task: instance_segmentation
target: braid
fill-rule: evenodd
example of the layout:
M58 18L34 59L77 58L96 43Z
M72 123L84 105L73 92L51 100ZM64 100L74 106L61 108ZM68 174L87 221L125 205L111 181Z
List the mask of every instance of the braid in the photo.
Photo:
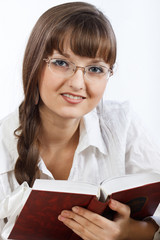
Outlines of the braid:
M17 180L19 184L23 183L25 180L30 185L28 186L32 186L35 179L37 172L38 174L38 169L37 165L39 157L38 139L38 135L40 124L39 111L38 106L34 105L28 112L28 113L24 111L24 104L23 102L20 106L19 110L20 118L20 124L19 128L15 130L15 134L18 138L17 148L19 156L16 163L15 168L15 175Z
M30 186L32 186L34 179L38 177L38 169L37 165L39 157L39 147L38 136L41 124L39 111L40 103L42 102L37 103L36 99L37 91L39 95L39 80L41 79L41 75L46 64L43 60L52 55L54 50L56 50L63 54L66 41L70 36L70 46L72 51L77 55L90 58L99 57L103 59L112 68L116 59L116 38L111 25L107 18L96 8L90 4L82 2L75 2L74 4L70 3L63 4L49 9L39 18L34 27L29 38L24 55L22 76L23 82L24 99L19 109L20 123L19 127L15 130L15 134L18 138L17 149L19 155L15 167L15 175L17 180L20 184L24 181L27 181Z

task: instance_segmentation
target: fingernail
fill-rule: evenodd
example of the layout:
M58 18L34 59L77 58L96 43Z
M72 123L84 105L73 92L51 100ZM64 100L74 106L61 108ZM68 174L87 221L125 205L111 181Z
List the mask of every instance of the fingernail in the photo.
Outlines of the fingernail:
M61 213L61 215L65 217L69 216L69 213L65 210L64 209Z
M62 223L65 219L63 216L59 215L58 218L58 220L62 221Z
M73 212L77 213L79 211L79 207L76 206L72 208Z

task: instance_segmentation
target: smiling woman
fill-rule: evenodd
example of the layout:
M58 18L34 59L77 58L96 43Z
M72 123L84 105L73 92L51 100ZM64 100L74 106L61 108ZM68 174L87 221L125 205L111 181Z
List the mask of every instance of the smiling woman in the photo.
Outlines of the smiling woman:
M101 61L96 58L83 57L76 55L71 51L70 46L65 45L64 49L65 55L69 56L68 58L61 54L56 50L53 51L51 58L47 60L48 64L44 66L41 77L39 80L39 88L40 98L44 104L48 108L46 109L43 105L43 111L50 109L52 112L52 117L55 121L56 117L59 116L63 117L66 122L65 117L70 118L77 118L79 123L79 119L85 114L89 112L96 107L102 97L107 83L109 72L109 64L108 64L102 60ZM56 116L53 118L53 114L56 114ZM78 64L77 67L74 63Z
M84 60L87 65L98 58L102 59L106 67L112 69L116 59L116 39L111 24L105 16L93 6L86 3L81 2L73 4L63 4L50 9L41 16L34 27L28 42L25 53L23 65L23 84L25 97L23 102L20 107L20 126L17 130L22 130L19 138L18 145L19 157L16 164L15 171L18 182L21 183L26 179L32 186L37 170L37 162L39 158L39 148L37 144L40 122L39 110L44 108L43 104L48 102L49 106L46 104L50 111L54 106L59 111L63 112L63 116L69 117L69 114L68 110L73 111L73 105L68 106L64 100L69 98L62 98L62 93L85 97L82 101L81 106L81 113L78 113L79 106L74 107L75 116L80 117L93 109L101 98L107 82L107 77L103 76L100 89L99 81L95 81L90 84L90 88L88 93L84 91L89 88L88 87L80 76L82 72L78 71L70 78L63 84L66 74L60 74L56 79L54 76L48 69L44 63L43 59L54 56L56 57L73 55L71 61L72 59L75 64L84 66ZM23 146L32 152L31 154L24 156ZM40 92L40 103L35 105L35 98L37 102L37 94L39 95ZM31 166L32 170L27 170L27 166ZM94 94L96 88L96 100L95 102ZM28 164L31 160L32 165ZM70 103L73 101L70 97ZM41 81L44 77L45 81ZM27 139L23 139L25 135ZM37 92L37 91L40 87L40 91ZM80 92L77 92L77 87ZM52 90L54 85L54 92ZM72 114L70 117L74 117Z
M17 111L4 119L0 125L0 154L3 159L0 163L0 201L9 196L26 181L31 188L36 178L44 179L78 181L89 182L97 185L107 178L140 172L160 171L160 153L148 137L145 130L132 112L128 103L120 103L107 101L103 102L103 94L109 79L112 75L116 58L116 38L111 25L106 16L93 5L83 2L74 2L59 5L48 10L40 17L34 27L29 39L25 52L23 64L23 80L24 98ZM147 240L156 239L155 233L158 229L158 222L152 220L136 221L130 218L130 210L128 206L116 201L111 201L108 206L117 213L112 221L80 207L73 208L72 211L64 211L60 214L58 219L71 229L83 239L110 239ZM3 227L6 222L5 216L1 221L1 231L3 236Z

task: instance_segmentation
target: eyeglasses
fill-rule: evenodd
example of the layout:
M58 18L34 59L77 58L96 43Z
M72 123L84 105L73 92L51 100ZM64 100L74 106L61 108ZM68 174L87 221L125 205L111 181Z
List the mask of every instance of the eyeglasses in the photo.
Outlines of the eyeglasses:
M104 66L97 64L89 65L85 67L77 66L73 63L67 60L62 59L58 58L46 58L48 59L43 59L48 65L48 66L52 73L56 74L60 77L64 77L68 78L74 75L75 72L79 69L81 69L86 77L90 80L99 80L104 78L105 77L107 79L113 74L111 69L105 66Z

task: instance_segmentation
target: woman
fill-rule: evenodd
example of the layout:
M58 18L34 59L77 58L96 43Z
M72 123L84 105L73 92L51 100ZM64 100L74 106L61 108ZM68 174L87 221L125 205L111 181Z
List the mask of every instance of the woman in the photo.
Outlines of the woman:
M131 112L127 103L103 102L102 97L109 78L113 73L114 64L116 59L116 39L111 25L107 18L100 11L90 4L82 2L72 2L53 7L42 15L33 29L26 48L23 65L24 100L19 107L19 111L12 114L3 120L0 127L1 137L0 149L1 153L0 182L1 199L4 198L26 180L31 188L36 178L79 180L98 184L106 178L144 171L160 170L160 154L152 144ZM154 220L136 221L130 218L130 211L129 207L116 201L111 201L110 208L117 212L116 218L111 221L80 207L76 207L69 211L63 211L58 218L83 239L113 239L144 240L156 239L158 226ZM4 225L3 219L0 225Z

